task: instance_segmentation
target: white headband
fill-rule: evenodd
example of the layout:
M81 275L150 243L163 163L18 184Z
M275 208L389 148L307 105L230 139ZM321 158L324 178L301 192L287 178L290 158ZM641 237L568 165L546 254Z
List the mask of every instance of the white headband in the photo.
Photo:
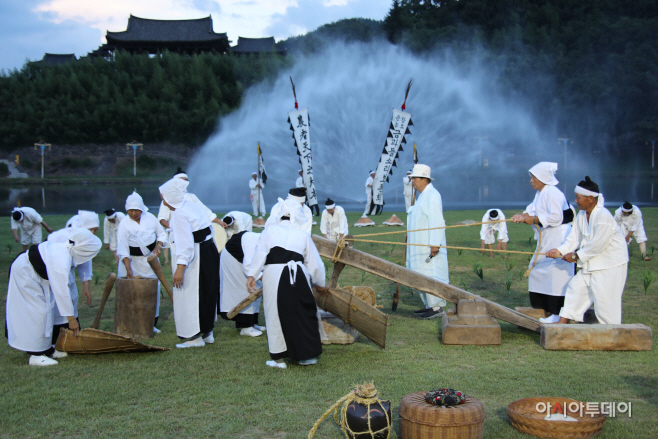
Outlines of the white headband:
M329 205L325 205L325 208L328 209L334 209L336 205L334 204L336 203Z
M633 210L632 206L631 209L625 209L622 205L622 212L624 212L629 213L633 211Z
M576 186L575 191L576 194L587 196L597 197L601 194L600 193L594 192L586 189L580 186Z
M116 212L115 212L111 215L107 216L108 219L112 219L116 217Z
M301 203L303 203L306 201L306 197L305 196L299 197L301 196L295 196L291 194L288 194L287 199L289 199L297 201Z

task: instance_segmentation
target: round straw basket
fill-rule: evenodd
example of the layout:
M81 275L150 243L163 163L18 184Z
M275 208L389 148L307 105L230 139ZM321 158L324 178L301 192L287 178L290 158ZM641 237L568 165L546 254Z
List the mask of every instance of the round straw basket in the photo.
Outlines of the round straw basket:
M424 397L427 392L416 392L404 396L400 402L399 413L400 438L405 439L434 439L483 438L485 413L482 403L475 398L467 397L463 404L451 407L435 406L426 402Z
M599 413L591 416L581 411L582 403L568 398L550 397L540 397L536 398L526 398L510 403L507 407L507 412L512 425L521 432L543 438L589 438L599 434L606 419L605 415ZM538 403L542 407L551 407L550 412L559 405L562 411L556 413L558 417L563 413L578 420L574 421L546 420L543 418L549 414L548 408L541 412L536 411ZM570 404L575 411L569 409Z

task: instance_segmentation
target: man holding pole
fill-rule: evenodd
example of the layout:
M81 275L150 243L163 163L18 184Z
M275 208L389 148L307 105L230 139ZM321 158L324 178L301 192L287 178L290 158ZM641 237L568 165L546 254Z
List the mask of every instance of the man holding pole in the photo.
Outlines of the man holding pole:
M446 224L443 216L441 196L431 183L431 170L429 166L420 164L415 164L411 174L414 189L419 193L418 199L408 212L407 224L408 230L407 239L409 244L416 244L407 247L407 268L438 280L445 283L449 283L449 275L445 232L444 228ZM433 319L443 315L443 307L447 304L444 299L422 292L418 292L425 307L413 312L422 319Z
M249 181L249 185L251 193L250 197L251 199L253 211L253 215L257 217L266 213L262 190L265 186L264 182L259 177L257 172L252 172L252 180Z

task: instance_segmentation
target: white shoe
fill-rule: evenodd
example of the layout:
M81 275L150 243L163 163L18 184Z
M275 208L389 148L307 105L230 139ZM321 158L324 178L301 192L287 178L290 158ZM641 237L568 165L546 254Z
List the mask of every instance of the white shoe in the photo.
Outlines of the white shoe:
M317 358L311 358L313 359L302 360L298 362L299 365L304 366L316 365L318 361Z
M200 347L204 347L205 343L203 339L202 338L198 338L193 340L189 340L183 343L177 344L176 345L177 348L185 348Z
M29 365L32 366L49 366L58 364L59 363L55 360L44 355L39 356L31 355L29 359Z
M253 328L257 330L262 332L266 331L266 327L265 326L253 325Z
M215 342L214 335L212 332L207 336L202 338L204 339L201 340L207 344L212 344Z
M64 358L68 356L68 354L67 352L59 351L55 350L52 356L53 359L59 359Z
M547 323L549 324L556 323L560 320L560 316L555 314L545 318L541 318L538 320L542 323Z
M156 334L160 334L161 332L161 330L157 329L159 328L153 327L153 333Z
M240 332L240 335L244 336L248 336L255 337L262 335L262 332L258 330L253 327L249 327L247 328L242 328Z
M267 366L276 368L287 369L287 364L284 362L279 363L273 360L270 360L266 362L266 364Z

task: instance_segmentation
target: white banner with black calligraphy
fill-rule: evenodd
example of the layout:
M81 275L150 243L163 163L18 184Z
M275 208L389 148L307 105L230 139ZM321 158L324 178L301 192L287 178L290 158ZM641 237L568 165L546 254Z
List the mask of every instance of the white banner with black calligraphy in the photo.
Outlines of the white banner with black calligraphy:
M312 155L310 139L310 121L308 113L308 109L290 111L288 121L290 124L290 130L293 131L293 136L303 174L302 176L304 184L307 190L307 201L309 206L317 205L317 196L314 183L312 160Z
M411 114L395 109L393 109L393 114L385 144L376 172L373 185L373 204L381 206L384 204L383 193L384 183L389 181L389 175L392 175L392 167L396 166L396 159L399 157L398 152L403 150L401 145L406 142L405 135L410 133L408 126L413 124L411 121Z

